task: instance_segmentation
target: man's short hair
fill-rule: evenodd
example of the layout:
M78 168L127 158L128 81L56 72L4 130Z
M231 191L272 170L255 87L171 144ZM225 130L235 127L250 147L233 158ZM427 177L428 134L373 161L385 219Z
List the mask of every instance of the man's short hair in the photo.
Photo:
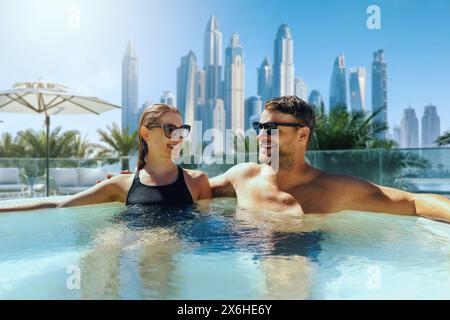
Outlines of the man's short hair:
M308 140L308 144L311 139L313 135L315 127L315 114L314 109L308 103L296 96L282 96L280 97L272 98L265 103L265 110L278 112L292 115L296 118L298 122L303 124L307 126L310 130Z

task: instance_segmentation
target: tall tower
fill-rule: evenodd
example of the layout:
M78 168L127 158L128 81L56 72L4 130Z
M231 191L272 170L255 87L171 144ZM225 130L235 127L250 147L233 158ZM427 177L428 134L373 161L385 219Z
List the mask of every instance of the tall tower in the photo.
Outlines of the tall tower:
M294 87L294 94L301 99L305 101L307 101L308 97L308 91L306 82L300 77L296 77L298 78L295 78Z
M400 136L400 146L403 148L419 148L419 129L418 120L415 113L415 109L409 107L404 110L404 114L401 121Z
M163 103L168 105L171 106L177 107L176 100L176 98L172 91L164 91L160 98L160 103Z
M347 106L347 98L346 94L347 90L346 74L345 63L345 59L344 54L340 54L335 60L333 68L330 86L330 99L329 108L330 112L337 106Z
M387 65L384 59L384 52L381 48L373 54L372 73L372 112L374 113L383 108L374 118L374 123L377 125L387 125ZM379 139L386 139L385 133L380 133L378 136Z
M312 90L309 96L308 100L308 104L311 106L313 106L317 114L319 112L323 114L325 112L324 109L325 108L322 95L320 93L318 90Z
M271 98L272 98L272 67L267 57L266 57L259 68L257 70L257 93L261 98L263 102L264 103Z
M177 94L178 108L184 117L184 120L187 124L194 125L195 108L196 100L196 80L197 64L195 55L191 50L187 55L182 57L180 61L180 64L177 70Z
M129 133L133 133L137 129L138 113L138 59L135 52L134 44L130 41L127 46L125 54L122 61L122 131L129 130Z
M261 113L263 109L263 102L260 96L254 96L247 98L245 101L245 130L252 128L252 125L253 121L259 121Z
M293 45L293 41L289 27L284 24L279 27L275 40L274 45L273 81L272 84L272 95L276 97L278 96L293 95L294 93L294 64Z
M349 80L350 98L351 110L354 112L365 112L365 99L366 77L366 71L364 67L354 68L350 69L349 74Z
M435 142L440 135L440 119L437 113L436 106L429 104L431 105L425 106L424 113L421 120L422 148L432 147L436 147L437 145Z
M206 28L204 38L204 67L205 73L206 95L206 99L215 99L222 98L221 92L221 88L222 56L222 35L218 28L218 25L215 16L211 16Z
M239 39L239 35L233 34L230 41L230 45L226 49L225 60L226 58L225 69L225 95L224 99L226 116L226 128L236 129L240 129L244 130L245 125L244 114L244 75L245 77L244 67L243 48Z

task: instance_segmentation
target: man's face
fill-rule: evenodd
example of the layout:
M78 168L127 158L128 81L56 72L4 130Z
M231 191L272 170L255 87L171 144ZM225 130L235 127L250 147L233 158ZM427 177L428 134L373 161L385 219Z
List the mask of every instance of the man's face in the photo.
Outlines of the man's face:
M280 126L279 125L278 130L272 130L272 135L267 134L266 130L262 129L258 135L259 149L259 159L261 163L269 163L274 160L278 153L280 168L288 168L292 165L296 151L301 147L298 131L300 129L292 127ZM298 122L294 116L292 115L272 111L264 110L261 115L260 123L272 122L283 123L289 123Z

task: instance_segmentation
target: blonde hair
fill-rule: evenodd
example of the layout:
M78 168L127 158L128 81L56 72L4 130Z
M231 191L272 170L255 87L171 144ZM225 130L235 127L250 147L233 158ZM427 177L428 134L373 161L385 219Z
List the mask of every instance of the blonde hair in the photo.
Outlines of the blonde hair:
M138 153L137 170L141 170L145 166L148 153L148 147L146 142L140 134L140 130L142 126L148 127L151 123L152 124L158 123L162 116L167 113L172 112L176 113L181 114L176 107L170 106L165 104L157 103L159 104L154 104L148 107L142 112L139 123L138 132Z

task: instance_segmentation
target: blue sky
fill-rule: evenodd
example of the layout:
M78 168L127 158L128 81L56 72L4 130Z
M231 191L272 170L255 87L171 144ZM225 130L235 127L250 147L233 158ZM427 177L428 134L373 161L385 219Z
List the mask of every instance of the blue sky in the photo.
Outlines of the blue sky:
M128 40L134 40L139 60L139 101L157 101L164 90L176 91L176 70L180 57L190 50L194 51L201 67L203 63L203 33L210 15L216 15L223 38L223 50L228 45L231 34L237 32L244 47L246 74L246 96L256 95L256 69L265 57L273 58L273 43L278 26L283 23L289 24L294 39L295 73L307 82L309 91L318 88L327 103L331 72L334 59L340 53L344 53L347 67L366 66L368 77L367 81L366 108L371 108L370 71L373 52L383 47L388 65L388 124L399 124L404 108L410 105L415 108L420 121L425 105L431 102L437 106L443 132L450 128L450 1L442 0L421 1L401 0L380 1L350 0L333 1L239 0L41 0L0 0L0 90L8 89L16 82L42 78L67 85L74 91L97 96L118 104L121 102L121 62ZM76 129L89 134L90 140L97 141L96 130L114 122L120 123L120 111L112 111L100 116L53 116L52 126L62 125L66 129ZM42 129L43 117L34 115L17 115L0 113L0 132L7 131L14 133L25 128ZM382 30L370 30L366 27L367 7L372 4L380 5ZM70 24L69 14L72 7L80 11L80 25Z

